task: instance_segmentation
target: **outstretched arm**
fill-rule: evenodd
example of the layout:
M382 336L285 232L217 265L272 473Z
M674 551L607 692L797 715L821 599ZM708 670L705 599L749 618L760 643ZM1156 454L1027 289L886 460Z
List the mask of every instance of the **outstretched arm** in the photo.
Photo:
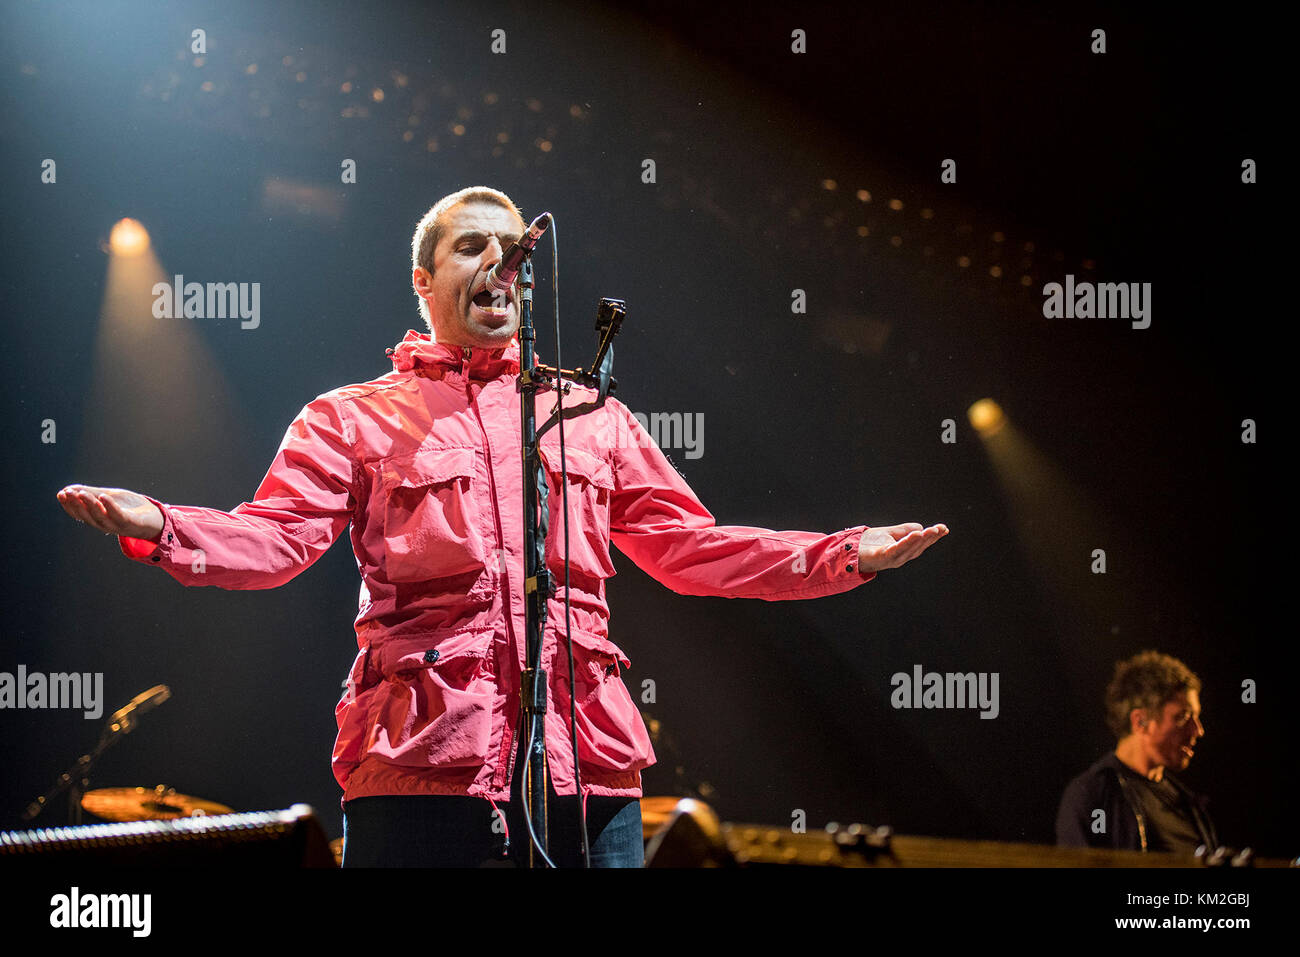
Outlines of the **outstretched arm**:
M606 405L625 420L618 426L632 440L615 443L614 461L615 487L611 502L610 529L613 542L643 570L664 585L682 594L778 600L814 598L845 592L874 577L878 571L901 566L916 557L949 531L943 524L926 529L915 523L879 527L855 526L831 534L719 525L631 414L614 399Z
M155 564L184 585L210 585L232 589L272 588L286 582L316 561L348 525L356 503L356 474L351 450L350 429L338 401L325 396L308 405L289 427L275 459L252 500L227 511L195 506L168 505L131 490L81 485L68 485L56 495L67 514L104 532L118 535L122 553L136 561Z
M164 518L162 511L146 497L130 490L80 485L71 485L59 491L56 498L67 513L79 521L90 525L108 534L156 541L163 528Z

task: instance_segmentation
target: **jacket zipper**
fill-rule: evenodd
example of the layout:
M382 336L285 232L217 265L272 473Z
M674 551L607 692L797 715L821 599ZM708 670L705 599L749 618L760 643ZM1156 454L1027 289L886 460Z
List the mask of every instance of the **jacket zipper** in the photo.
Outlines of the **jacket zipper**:
M462 346L462 375L464 379L467 400L474 406L475 416L484 440L485 461L487 465L493 504L494 529L498 546L498 554L504 555L504 541L499 512L495 503L496 488L489 439L473 394L469 374L469 366L472 355L472 347ZM511 735L511 745L507 756L504 786L509 788L512 778L516 758L519 730L518 722ZM508 632L513 632L511 614L507 609L506 618ZM512 669L517 670L517 663L513 654L509 656ZM512 640L511 645L512 651L515 644Z

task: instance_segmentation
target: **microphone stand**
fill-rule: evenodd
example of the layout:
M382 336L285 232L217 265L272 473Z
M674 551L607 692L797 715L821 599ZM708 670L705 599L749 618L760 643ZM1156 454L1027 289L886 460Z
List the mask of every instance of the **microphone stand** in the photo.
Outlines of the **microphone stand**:
M519 335L521 368L517 387L520 393L524 515L525 603L525 668L521 677L521 719L520 750L525 774L521 790L532 832L529 844L529 867L541 867L549 850L547 807L548 773L546 760L545 721L548 676L540 664L548 601L557 587L546 565L544 549L549 525L548 486L539 452L539 437L559 421L559 410L552 414L540 430L536 428L535 399L538 392L551 387L566 393L571 387L565 376L599 390L597 401L562 410L565 419L598 409L616 384L611 375L613 355L611 343L626 312L623 301L602 299L596 326L602 334L600 350L590 372L579 370L571 372L536 364L534 348L536 336L532 312L533 272L530 249L521 264L519 276L521 317ZM576 709L572 686L570 708Z
M561 380L568 380L596 390L598 394L594 401L564 408L562 418L569 419L588 413L603 406L609 393L617 390L617 381L612 377L613 360L612 339L617 334L626 315L626 305L624 300L602 298L599 303L596 327L601 336L597 354L590 370L567 370L541 365L536 367L536 375L560 381L559 389L566 395L570 390L570 383ZM538 438L559 422L561 415L557 408L537 432Z
M529 867L541 867L537 851L544 855L548 852L545 722L547 679L540 661L548 598L555 588L545 564L544 550L547 530L547 509L543 508L548 492L544 476L538 476L541 466L535 418L535 395L544 383L536 374L534 346L536 337L532 314L533 271L530 252L522 262L519 275L521 318L519 333L521 366L518 387L520 393L524 512L525 602L525 668L521 677L521 746L525 763L522 792L534 839L529 842Z
M170 698L172 692L165 686L159 685L137 696L126 706L113 714L106 725L96 746L89 752L79 757L72 767L59 776L51 788L28 805L21 816L22 821L30 821L42 812L51 800L65 789L69 791L68 824L73 826L82 824L82 798L88 788L90 771L105 751L133 729L138 719L133 713L137 711L141 714Z

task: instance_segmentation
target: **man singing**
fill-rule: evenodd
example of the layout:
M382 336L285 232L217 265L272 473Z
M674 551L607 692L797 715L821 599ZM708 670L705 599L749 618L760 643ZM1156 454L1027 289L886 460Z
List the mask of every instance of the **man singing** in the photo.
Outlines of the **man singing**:
M394 370L379 379L330 391L308 404L290 427L254 499L229 511L170 505L127 490L70 485L57 495L69 515L119 537L124 555L162 568L183 584L243 589L276 587L305 570L348 528L363 582L356 632L359 651L337 711L334 774L344 790L345 866L474 866L526 855L517 767L521 676L524 660L523 522L519 397L518 290L499 300L484 289L489 271L525 229L518 207L500 191L477 186L445 196L423 217L413 237L413 286L432 336L412 331L390 352ZM560 866L579 864L578 800L585 801L593 866L641 865L640 771L655 761L646 729L620 675L630 662L609 637L604 581L613 575L610 541L647 573L677 593L776 600L813 598L847 591L918 556L948 531L944 525L856 526L831 535L719 525L623 404L611 397L602 408L565 422L574 687L570 689L565 644L563 525L558 428L548 431L539 444L550 487L546 560L562 587L549 601L541 664L548 676L546 720L552 856ZM574 701L582 795L577 795L569 731L570 701ZM542 392L536 406L539 423L548 418L555 398ZM574 387L572 404L592 400L595 393Z

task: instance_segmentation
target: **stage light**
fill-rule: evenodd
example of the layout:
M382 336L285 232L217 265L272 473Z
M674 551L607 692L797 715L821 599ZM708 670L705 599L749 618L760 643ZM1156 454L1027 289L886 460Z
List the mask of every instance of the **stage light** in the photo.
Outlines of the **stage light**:
M989 398L984 398L972 404L968 410L968 417L971 424L982 437L989 437L1000 431L1005 424L1005 416L1000 406L993 400Z
M111 230L109 244L113 254L121 256L139 256L149 248L150 242L149 234L140 222L131 218L123 218L116 223Z

